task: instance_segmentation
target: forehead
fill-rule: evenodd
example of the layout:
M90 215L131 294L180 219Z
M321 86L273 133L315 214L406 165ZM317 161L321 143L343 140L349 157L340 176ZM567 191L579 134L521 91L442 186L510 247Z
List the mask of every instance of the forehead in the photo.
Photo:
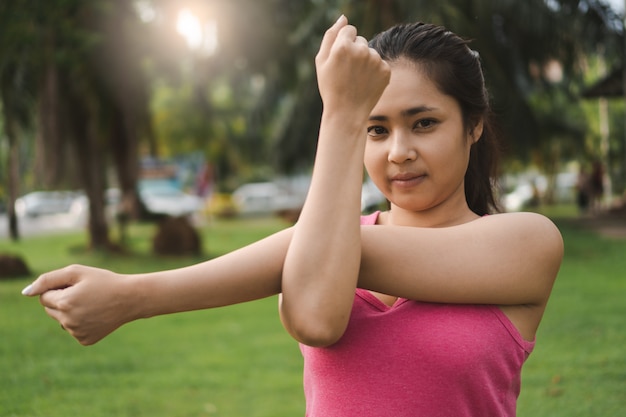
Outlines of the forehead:
M419 64L403 60L390 63L391 71L390 81L371 113L373 115L393 115L409 108L420 107L425 107L434 108L442 111L451 112L460 111L457 101L452 97L441 92L438 87Z

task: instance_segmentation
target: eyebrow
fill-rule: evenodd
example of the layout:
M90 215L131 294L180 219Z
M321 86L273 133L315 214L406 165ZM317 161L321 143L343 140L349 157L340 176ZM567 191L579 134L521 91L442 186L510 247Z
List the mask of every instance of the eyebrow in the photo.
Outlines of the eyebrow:
M410 117L420 113L436 110L436 108L427 106L417 106L401 111L401 116L404 118ZM382 115L371 115L367 120L374 121L387 121L389 117Z

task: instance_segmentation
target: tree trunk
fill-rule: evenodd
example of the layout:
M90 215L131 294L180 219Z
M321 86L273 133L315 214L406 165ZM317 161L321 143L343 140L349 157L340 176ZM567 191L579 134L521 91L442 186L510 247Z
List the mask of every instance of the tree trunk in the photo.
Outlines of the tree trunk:
M90 237L90 247L96 249L109 249L111 245L108 232L108 226L104 209L105 205L104 197L105 193L105 179L104 156L106 151L100 142L97 127L97 123L93 116L94 112L92 107L92 116L89 120L87 134L84 143L85 147L84 152L79 156L80 170L83 174L85 182L85 188L89 201L89 219L88 226Z
M106 150L101 141L98 129L98 107L96 101L89 98L89 92L84 89L73 92L79 97L72 97L70 108L73 114L68 119L72 126L74 146L79 172L85 192L89 201L89 210L88 229L90 240L90 249L107 249L111 247L105 213L105 203L104 198L106 182L104 164Z
M123 109L116 108L115 116L112 122L114 127L111 136L111 140L110 149L112 153L122 197L121 205L119 214L121 219L136 219L140 216L139 202L139 198L136 186L139 173L138 166L138 144L135 121L129 116L129 112L127 108L125 113Z
M15 202L18 196L20 180L19 179L19 149L17 141L12 134L9 138L9 161L8 165L9 173L9 185L8 183L9 194L7 211L9 223L9 231L11 240L16 241L20 239L19 227L17 215L15 208ZM4 120L9 124L13 122Z
M4 97L2 97L5 136L7 136L9 148L8 151L8 188L7 212L9 235L11 240L18 241L20 237L17 214L15 210L15 204L19 191L20 178L19 173L19 148L16 133L17 129L15 119L10 108L11 102Z
M38 113L39 125L36 141L35 158L35 168L36 176L47 186L58 186L61 181L67 174L65 145L62 140L61 127L59 123L62 104L59 97L59 79L56 64L49 61L45 65L42 76L40 92L40 97Z

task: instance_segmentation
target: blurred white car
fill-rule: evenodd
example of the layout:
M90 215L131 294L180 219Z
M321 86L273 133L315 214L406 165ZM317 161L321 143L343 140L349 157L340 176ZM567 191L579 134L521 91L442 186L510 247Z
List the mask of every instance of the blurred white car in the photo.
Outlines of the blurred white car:
M518 211L522 210L525 206L529 204L533 198L534 192L533 186L529 183L521 183L513 190L505 195L503 199L503 205L506 211L510 212L514 211Z
M291 210L297 210L301 209L304 203L304 196L300 193L292 193L288 189L273 182L260 182L258 183L250 183L242 185L233 192L232 198L238 212L243 215L266 214L274 214L282 211Z
M70 213L77 204L82 194L78 192L70 191L37 191L26 194L15 201L15 209L18 216L24 216L35 217L43 215L50 215L55 214Z
M296 210L300 210L304 203L309 183L303 180L298 186L289 186L290 183L264 182L244 184L237 189L232 195L233 201L239 213L243 215L258 214L274 214L283 211ZM376 209L386 202L386 198L384 196L370 179L363 183L361 197L361 208L364 212ZM329 196L329 198L333 198L337 196Z
M174 216L172 217L191 215L201 210L202 206L202 200L197 196L190 194L184 192L172 182L168 180L162 180L141 180L138 184L139 195L148 212L152 214Z

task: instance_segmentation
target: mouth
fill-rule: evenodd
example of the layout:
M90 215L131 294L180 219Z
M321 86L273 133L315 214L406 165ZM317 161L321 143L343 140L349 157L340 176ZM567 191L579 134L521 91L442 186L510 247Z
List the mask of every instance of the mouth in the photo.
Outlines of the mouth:
M423 182L426 178L428 174L422 173L402 173L393 175L390 179L391 184L398 187L403 188L407 188L415 186Z

